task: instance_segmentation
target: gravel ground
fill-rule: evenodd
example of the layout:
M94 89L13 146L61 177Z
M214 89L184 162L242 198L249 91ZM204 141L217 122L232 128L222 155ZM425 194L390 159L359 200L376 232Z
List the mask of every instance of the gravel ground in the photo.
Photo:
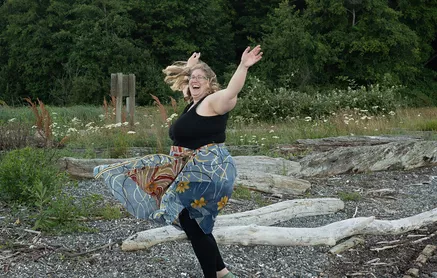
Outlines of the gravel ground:
M95 233L80 233L61 236L37 236L24 230L24 225L14 225L10 210L0 204L0 259L2 266L0 277L202 277L201 270L188 241L169 242L157 245L147 250L128 252L121 251L120 246L121 241L134 233L159 226L152 223L127 216L119 220L87 222L89 226L99 231ZM411 243L415 238L407 236L418 234L428 235L437 231L437 225L433 224L418 231L396 236L361 236L366 242L339 255L330 255L328 246L300 247L247 246L229 245L219 245L223 257L230 270L242 277L402 277L410 267L414 267L414 261L427 244L437 245L437 236L416 244ZM345 209L332 215L300 218L281 223L285 227L316 227L353 217L376 216L377 219L398 219L420 213L437 207L437 182L432 180L437 172L437 166L407 171L396 171L342 175L328 178L313 178L308 180L312 183L312 188L305 198L338 197L340 192L358 192L360 200L345 202ZM71 193L79 199L89 193L103 194L109 202L116 202L101 182L92 180L83 180ZM420 268L420 277L437 277L437 250L424 266ZM226 213L249 210L257 207L255 200L239 200L226 206ZM398 243L398 247L377 252L370 249L392 244L380 244L381 241L394 241ZM65 250L74 253L89 252L82 255L71 257L67 256ZM266 201L276 200L266 193L263 197ZM15 243L14 247L1 245L7 241ZM392 189L383 193L371 192L380 189ZM107 245L111 246L98 249L93 252L88 251ZM283 200L293 198L290 196L283 196Z

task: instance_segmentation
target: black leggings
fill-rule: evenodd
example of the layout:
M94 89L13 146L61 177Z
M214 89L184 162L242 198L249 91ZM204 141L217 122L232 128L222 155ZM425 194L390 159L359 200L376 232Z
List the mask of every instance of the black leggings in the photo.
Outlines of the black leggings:
M179 216L179 219L181 226L187 235L188 239L190 240L195 253L199 261L204 274L205 278L216 278L216 272L221 270L225 268L225 265L220 254L216 241L212 234L205 234L199 226L195 219L191 219L187 210L183 209Z

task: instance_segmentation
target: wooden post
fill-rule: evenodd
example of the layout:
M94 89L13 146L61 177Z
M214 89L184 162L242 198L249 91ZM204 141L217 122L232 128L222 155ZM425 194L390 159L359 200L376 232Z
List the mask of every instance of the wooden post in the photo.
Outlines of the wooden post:
M135 112L135 105L136 83L136 79L134 74L129 74L128 90L129 96L127 101L127 105L129 108L129 125L131 130L134 130Z
M121 73L117 73L117 84L116 103L116 123L121 123L122 110L123 102L123 74Z
M116 74L111 74L111 96L116 96L116 123L121 123L122 119L123 107L123 97L127 97L126 100L126 112L129 116L128 121L132 131L134 127L135 115L135 97L136 91L135 82L136 82L134 74L125 75L122 73L118 73Z

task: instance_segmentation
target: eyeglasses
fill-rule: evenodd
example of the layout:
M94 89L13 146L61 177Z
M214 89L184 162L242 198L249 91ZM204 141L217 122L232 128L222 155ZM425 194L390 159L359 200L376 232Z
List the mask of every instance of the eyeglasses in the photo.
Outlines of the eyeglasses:
M200 82L208 80L207 77L199 75L200 76L191 76L190 75L189 80L196 80Z

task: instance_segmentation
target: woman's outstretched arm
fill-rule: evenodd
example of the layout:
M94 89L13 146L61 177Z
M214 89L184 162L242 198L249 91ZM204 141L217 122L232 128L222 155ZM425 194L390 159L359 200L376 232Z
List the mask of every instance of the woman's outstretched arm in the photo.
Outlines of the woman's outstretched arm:
M248 69L253 65L259 61L262 57L261 47L259 45L251 50L248 46L242 55L240 64L229 82L228 86L224 89L215 93L210 96L210 104L212 108L216 113L220 114L224 114L228 112L234 108L236 104L237 100L237 96L243 87L245 83L246 78Z

